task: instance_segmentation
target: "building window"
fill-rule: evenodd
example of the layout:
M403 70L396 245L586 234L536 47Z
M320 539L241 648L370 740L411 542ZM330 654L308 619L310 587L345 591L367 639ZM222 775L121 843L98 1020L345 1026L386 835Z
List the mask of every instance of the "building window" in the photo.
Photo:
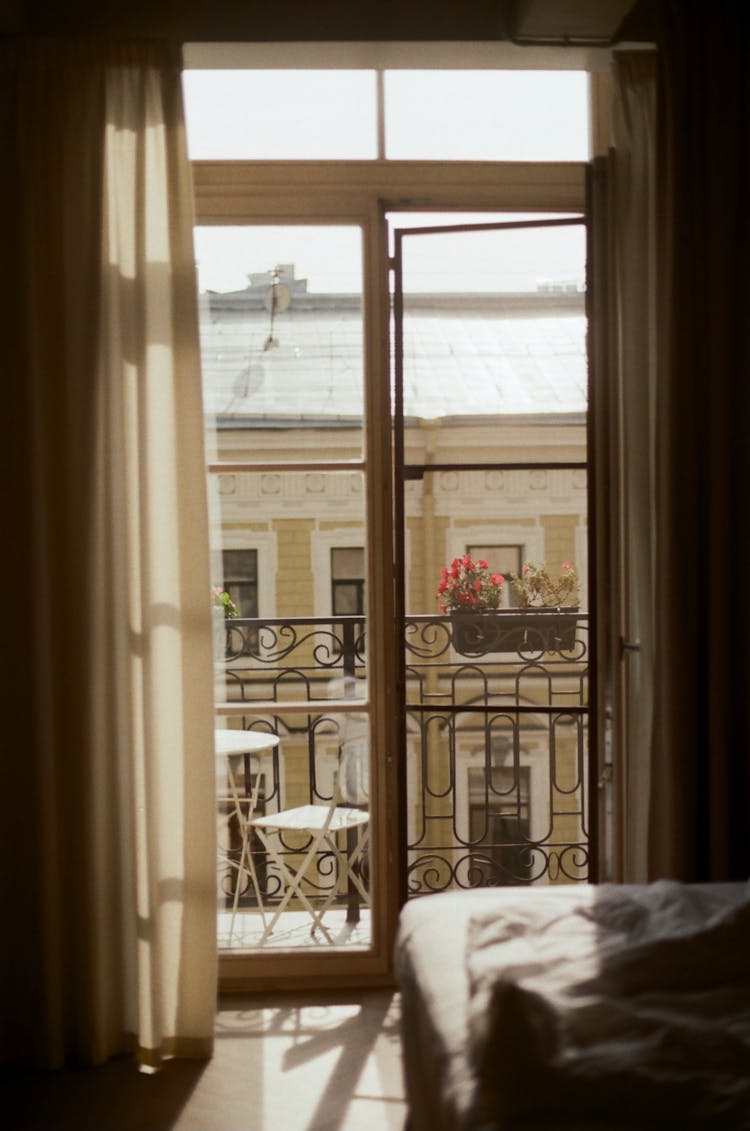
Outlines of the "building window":
M360 547L331 548L331 606L333 616L350 615L365 615L364 549Z
M503 589L503 607L518 607L519 601L510 583L513 577L521 574L525 549L524 545L514 544L492 545L467 545L467 551L474 560L481 559L486 560L491 571L501 573L505 578L506 583Z
M257 549L225 549L222 551L223 583L224 587L229 593L238 610L239 617L254 618L259 615L258 604L258 574Z
M484 768L469 768L469 812L470 834L474 855L473 865L482 873L482 886L526 885L531 882L533 869L533 853L530 846L529 781L529 767L518 767L516 778L512 769L494 764L487 783Z

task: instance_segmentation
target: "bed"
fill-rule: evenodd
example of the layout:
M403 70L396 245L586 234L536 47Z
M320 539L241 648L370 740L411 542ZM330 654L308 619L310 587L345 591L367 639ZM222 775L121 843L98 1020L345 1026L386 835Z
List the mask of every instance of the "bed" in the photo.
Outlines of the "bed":
M449 892L411 900L402 911L396 949L396 966L402 997L403 1058L410 1131L574 1131L641 1131L648 1127L750 1127L750 888L748 884L686 885L663 881L652 885L579 885Z

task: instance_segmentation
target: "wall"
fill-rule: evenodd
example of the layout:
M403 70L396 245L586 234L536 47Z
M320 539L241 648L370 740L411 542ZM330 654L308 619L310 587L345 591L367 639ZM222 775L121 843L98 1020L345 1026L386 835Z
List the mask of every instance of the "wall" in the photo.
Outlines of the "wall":
M3 32L45 34L94 33L141 36L163 36L185 41L411 41L500 41L525 37L582 40L589 37L634 41L652 40L656 0L581 0L561 6L558 0L537 0L531 5L512 0L473 0L472 5L461 5L452 0L412 0L399 4L374 0L319 0L314 5L307 0L290 0L275 6L255 0L224 0L218 5L199 0L94 0L5 0L0 16L0 28Z

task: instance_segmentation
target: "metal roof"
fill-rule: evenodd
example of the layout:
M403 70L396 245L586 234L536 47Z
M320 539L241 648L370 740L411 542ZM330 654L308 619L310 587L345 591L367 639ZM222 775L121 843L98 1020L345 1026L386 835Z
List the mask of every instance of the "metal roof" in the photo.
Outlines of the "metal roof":
M584 295L533 293L514 295L413 295L407 299L404 323L404 403L406 416L429 419L503 415L582 416L586 407L587 370ZM358 421L362 417L363 343L359 296L294 294L289 308L274 317L272 345L266 346L270 331L270 316L262 287L254 286L245 291L201 296L201 343L205 411L236 427L265 421L332 424Z

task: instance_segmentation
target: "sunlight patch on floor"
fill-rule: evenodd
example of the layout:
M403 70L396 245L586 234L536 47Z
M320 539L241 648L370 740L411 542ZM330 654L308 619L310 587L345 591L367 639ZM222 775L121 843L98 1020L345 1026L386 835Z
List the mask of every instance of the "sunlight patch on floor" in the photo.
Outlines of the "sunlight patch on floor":
M400 999L393 990L361 992L227 999L218 1012L215 1055L192 1096L189 1107L175 1125L174 1131L299 1131L403 1131L406 1110L400 1061Z
M262 950L297 948L329 948L333 945L350 949L368 949L371 944L371 926L369 909L362 909L359 923L346 923L346 910L342 908L327 911L324 922L334 940L331 944L319 930L312 937L310 916L304 911L284 913L273 933L263 944ZM257 949L263 932L263 922L258 911L241 911L236 914L233 927L231 912L220 912L217 918L217 938L220 952Z

